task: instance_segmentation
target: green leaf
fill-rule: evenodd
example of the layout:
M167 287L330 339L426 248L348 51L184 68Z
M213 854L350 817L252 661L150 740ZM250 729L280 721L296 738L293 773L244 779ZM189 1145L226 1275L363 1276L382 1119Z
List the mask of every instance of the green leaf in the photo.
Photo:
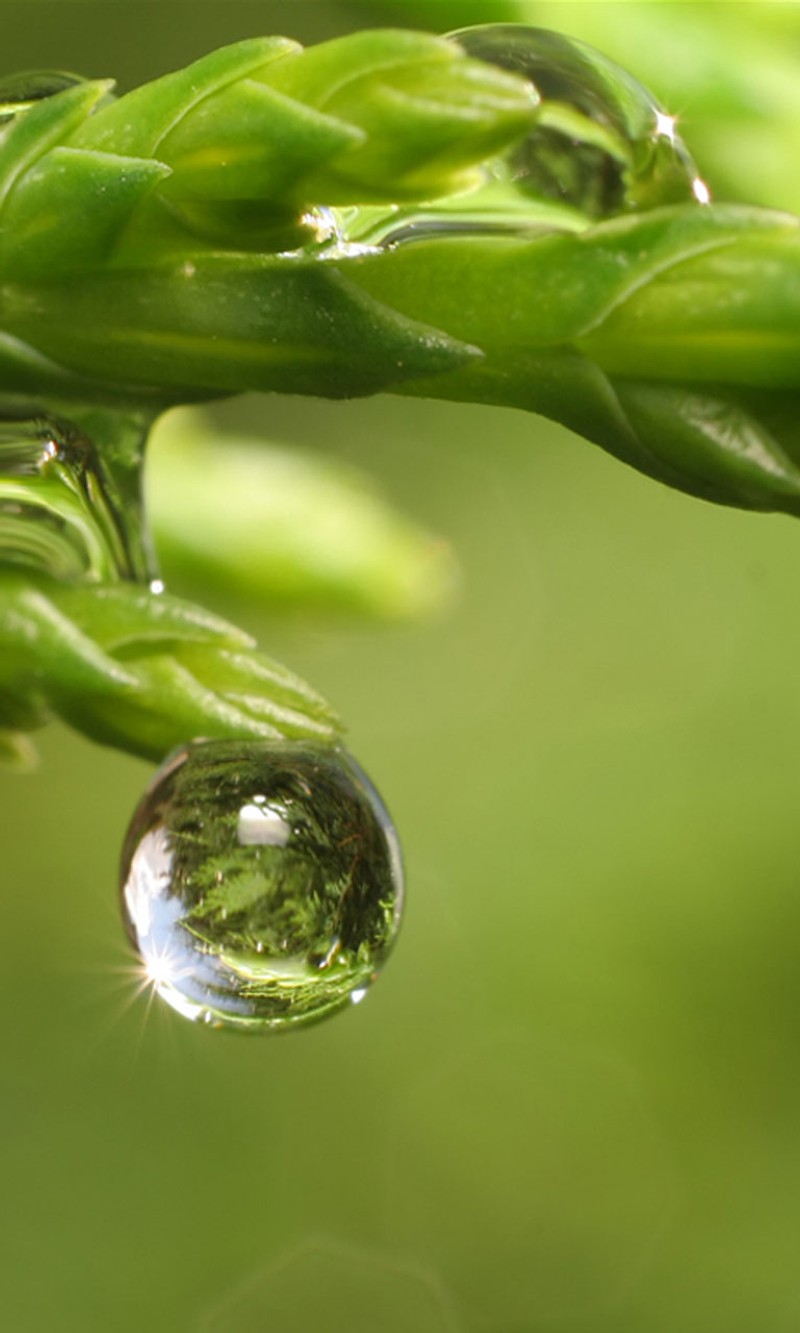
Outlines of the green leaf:
M80 271L107 262L136 208L169 173L169 169L160 162L115 156L92 151L57 146L25 175L24 188L12 193L1 216L6 235L3 247L3 264L17 281L41 281L50 272L58 274ZM79 211L75 207L76 196L84 203Z
M306 198L327 204L390 202L447 194L477 183L473 166L522 136L533 124L538 98L532 87L518 77L484 63L466 59L455 44L418 33L386 30L354 34L307 50L270 67L263 76L272 87L362 130L362 142L334 161L329 172L305 183Z
M34 103L0 130L0 222L3 209L12 192L36 163L52 148L62 144L72 128L83 121L100 100L113 86L112 80L81 83Z
M270 62L303 48L286 38L254 38L216 50L182 69L146 84L105 105L93 116L72 129L70 143L75 147L140 158L158 157L164 140L186 119L198 114L206 99L239 80L250 77Z
M271 739L284 736L333 744L339 732L335 716L319 695L285 668L255 652L248 637L205 611L127 583L112 586L66 585L5 572L0 577L0 726L20 730L42 725L49 710L94 739L155 760L188 738L232 736Z
M792 412L769 410L769 390L796 402L800 384L800 222L789 215L733 207L660 209L599 225L576 234L553 234L525 240L509 238L430 239L357 260L358 280L376 298L417 314L456 337L477 341L485 357L451 376L404 387L406 392L523 407L559 420L645 472L682 489L723 503L798 513L800 498L800 456ZM747 404L740 399L742 385L753 391Z
M103 377L109 385L127 384L126 399L136 398L135 385L178 402L253 389L344 397L380 391L404 380L443 372L480 355L480 351L382 304L349 281L346 271L311 261L282 262L278 257L205 255L172 267L141 271L99 270L44 284L6 282L2 288L5 327L16 338L62 363L79 377L75 395L88 394L91 381Z
M448 545L394 510L365 477L328 456L241 438L215 439L210 425L196 410L169 413L156 427L149 445L147 509L151 519L160 566L168 584L194 590L199 594L248 597L264 608L352 613L389 618L416 617L439 609L452 592L455 580L454 558Z

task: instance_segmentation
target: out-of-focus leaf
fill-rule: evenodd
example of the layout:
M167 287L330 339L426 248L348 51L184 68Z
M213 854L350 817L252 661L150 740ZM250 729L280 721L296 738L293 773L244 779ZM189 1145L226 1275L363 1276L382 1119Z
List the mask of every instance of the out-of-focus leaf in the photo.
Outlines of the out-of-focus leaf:
M331 458L247 439L215 440L212 427L198 411L180 410L169 414L154 428L148 473L148 504L159 554L167 581L207 592L209 588L259 601L262 605L287 610L306 608L387 618L415 618L440 609L455 588L455 562L450 546L393 509L363 475Z
M27 736L23 733L5 729L0 729L0 765L15 769L24 772L29 772L37 766L38 758L36 749Z

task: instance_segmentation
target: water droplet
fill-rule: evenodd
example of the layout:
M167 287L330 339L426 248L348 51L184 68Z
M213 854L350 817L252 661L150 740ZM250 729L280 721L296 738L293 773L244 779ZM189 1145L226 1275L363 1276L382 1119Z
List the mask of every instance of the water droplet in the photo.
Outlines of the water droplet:
M134 577L132 545L124 507L113 500L113 489L91 442L79 430L43 414L0 416L0 562L35 569L64 580L106 581Z
M524 76L536 89L540 98L536 123L524 139L485 165L483 185L467 194L431 201L423 207L363 208L340 212L340 228L347 242L386 247L447 235L525 235L555 228L577 230L609 217L668 204L709 202L709 192L677 131L676 122L638 81L594 48L560 34L521 24L475 26L449 34L469 55Z
M84 81L81 77L64 71L30 71L0 78L0 126L20 112L25 110L34 103Z
M561 34L524 25L502 24L462 30L451 35L468 54L524 76L534 85L541 97L538 121L532 132L497 163L492 174L522 193L572 207L591 219L601 219L624 212L666 204L708 200L708 192L676 128L676 122L638 81L595 48Z
M398 843L386 809L365 774L344 750L291 743L229 741L193 742L165 761L134 816L125 845L121 879L123 913L127 930L141 958L146 979L169 1004L190 1019L245 1032L279 1031L322 1018L361 998L387 956L400 924L402 876Z

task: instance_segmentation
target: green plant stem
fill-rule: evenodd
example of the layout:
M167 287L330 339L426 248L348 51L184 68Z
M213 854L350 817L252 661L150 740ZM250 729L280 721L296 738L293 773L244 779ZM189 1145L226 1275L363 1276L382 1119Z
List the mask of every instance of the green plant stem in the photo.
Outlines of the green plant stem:
M127 514L141 535L137 506L142 433L163 407L252 390L341 398L390 392L505 405L551 416L653 477L710 500L757 509L800 513L800 221L791 215L732 205L700 206L704 191L668 117L612 62L550 36L542 49L574 78L583 70L612 127L546 98L525 77L468 55L455 41L382 29L308 50L283 39L255 39L218 52L115 101L107 82L77 83L11 111L0 135L0 410L28 399L38 412L65 416L99 444L112 509ZM68 584L15 570L12 546L0 586L0 717L6 749L19 750L14 736L55 712L98 739L156 758L172 745L197 735L336 737L338 724L315 693L259 655L247 637L196 609L131 584ZM613 177L612 204L576 169L574 197L517 187L518 151L546 142L536 182L563 163L564 126ZM146 581L151 568L142 535L118 561L119 577Z

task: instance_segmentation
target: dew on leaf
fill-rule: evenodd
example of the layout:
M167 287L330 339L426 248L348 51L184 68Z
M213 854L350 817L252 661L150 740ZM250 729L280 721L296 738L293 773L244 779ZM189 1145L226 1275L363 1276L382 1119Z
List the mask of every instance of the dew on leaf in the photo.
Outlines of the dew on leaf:
M496 161L495 174L525 194L571 206L589 218L600 219L643 208L691 201L708 202L708 191L676 129L676 121L639 82L603 54L584 43L558 33L523 25L501 24L461 30L450 35L473 58L482 59L528 78L541 97L538 121L525 139Z
M608 218L665 205L709 202L709 192L677 130L677 122L637 80L596 49L562 34L520 24L474 26L448 34L471 58L489 62L527 79L538 96L537 120L524 137L484 164L483 183L469 192L393 210L362 208L342 217L342 232L350 242L391 247L426 239L465 235L526 235L552 229L579 230Z
M156 775L133 818L124 849L121 882L123 917L148 981L165 1001L187 1018L220 1028L252 1032L280 1031L318 1020L360 999L376 977L396 937L402 904L402 875L398 842L386 809L365 774L343 749L290 742L224 740L192 742L169 758Z

